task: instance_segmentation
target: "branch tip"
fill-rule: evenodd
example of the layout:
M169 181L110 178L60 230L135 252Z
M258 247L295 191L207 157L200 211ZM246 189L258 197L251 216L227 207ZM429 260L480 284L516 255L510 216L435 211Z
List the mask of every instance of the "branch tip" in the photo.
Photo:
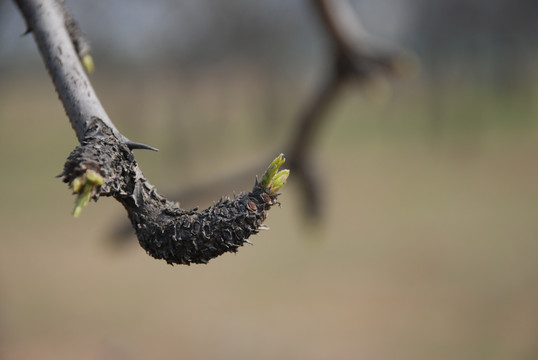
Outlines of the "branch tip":
M280 154L278 157L273 160L262 177L260 184L261 187L268 190L269 194L272 195L276 194L283 186L286 182L289 176L290 172L288 169L278 171L279 169L285 162L284 154Z

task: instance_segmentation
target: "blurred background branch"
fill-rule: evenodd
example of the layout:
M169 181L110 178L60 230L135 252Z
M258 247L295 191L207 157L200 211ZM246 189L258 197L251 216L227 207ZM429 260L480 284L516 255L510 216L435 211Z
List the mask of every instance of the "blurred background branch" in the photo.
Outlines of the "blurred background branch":
M397 75L403 73L402 69L407 68L411 69L414 65L410 59L404 58L401 51L389 50L382 51L363 28L350 3L346 0L312 0L314 6L318 13L323 30L330 42L328 49L330 65L328 72L322 76L326 79L320 84L319 88L298 118L295 133L290 142L288 154L290 166L299 182L304 195L305 213L316 221L320 221L323 205L322 200L323 192L319 185L321 181L316 173L312 171L315 162L312 158L312 148L316 139L322 136L322 123L329 120L326 113L329 106L338 95L343 85L354 80L363 84L369 80L376 77Z

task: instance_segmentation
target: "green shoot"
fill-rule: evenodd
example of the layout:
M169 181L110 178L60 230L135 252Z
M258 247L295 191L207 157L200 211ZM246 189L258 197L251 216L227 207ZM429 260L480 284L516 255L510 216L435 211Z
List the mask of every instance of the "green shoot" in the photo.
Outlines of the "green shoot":
M279 169L284 163L285 159L281 153L277 158L275 158L266 171L262 177L260 184L262 187L269 190L269 194L272 195L276 194L282 187L286 182L290 172L288 169L278 171Z
M98 188L98 187L102 185L104 181L103 177L94 170L87 170L84 175L81 176L74 179L71 185L73 190L77 195L76 204L73 213L73 217L78 217L83 209L89 201L92 195L94 195Z

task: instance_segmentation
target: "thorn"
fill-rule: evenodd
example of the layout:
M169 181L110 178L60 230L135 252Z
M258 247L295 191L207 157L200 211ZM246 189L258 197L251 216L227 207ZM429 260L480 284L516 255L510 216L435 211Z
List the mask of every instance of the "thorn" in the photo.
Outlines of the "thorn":
M156 152L159 151L158 149L149 145L144 144L130 141L127 141L126 144L130 150L139 149L149 150L156 151Z
M269 226L265 225L267 224L263 224L259 226L258 229L259 230L270 230Z
M32 32L32 29L33 28L29 27L25 30L26 31L19 36L22 36L20 37L25 36L29 34Z

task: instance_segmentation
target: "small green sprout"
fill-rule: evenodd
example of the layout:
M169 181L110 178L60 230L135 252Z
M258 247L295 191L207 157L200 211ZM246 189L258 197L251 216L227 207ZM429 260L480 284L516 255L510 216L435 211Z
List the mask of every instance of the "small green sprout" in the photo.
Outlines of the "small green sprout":
M95 69L95 68L92 56L88 53L82 57L82 63L88 73L92 73Z
M290 172L288 169L278 171L279 169L284 163L285 159L281 153L277 158L276 157L267 169L262 178L260 184L262 187L269 190L269 194L272 195L276 194L282 187L286 182Z
M73 217L78 217L85 206L86 206L90 199L96 192L99 186L100 186L105 182L102 176L94 170L87 170L83 175L74 179L71 184L73 190L76 195L77 193L76 205L73 212Z

